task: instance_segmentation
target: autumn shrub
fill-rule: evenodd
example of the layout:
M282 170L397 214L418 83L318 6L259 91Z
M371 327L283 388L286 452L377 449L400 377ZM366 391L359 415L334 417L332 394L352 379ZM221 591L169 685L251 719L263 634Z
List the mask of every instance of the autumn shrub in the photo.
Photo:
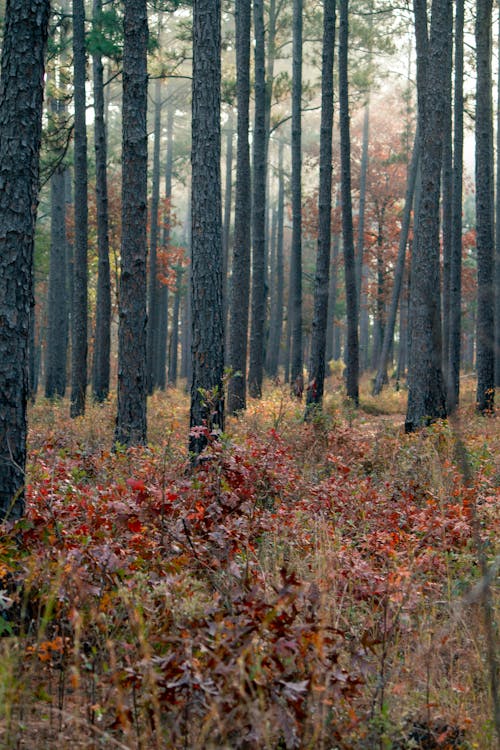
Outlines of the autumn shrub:
M467 411L461 432L475 476L466 486L456 450L456 426L441 423L417 435L405 436L396 421L348 414L335 394L317 420L303 422L303 404L290 398L284 387L273 386L262 401L251 401L247 415L228 420L226 433L210 444L200 465L194 471L187 460L187 399L173 389L150 400L150 445L142 448L112 450L113 404L91 407L87 416L71 423L65 417L67 405L41 403L32 408L26 518L5 528L0 547L1 618L4 652L0 674L0 745L4 747L217 748L406 748L427 732L435 747L494 747L479 593L473 588L480 577L474 527L476 518L488 557L495 558L499 524L495 452L499 445L493 420L480 421Z

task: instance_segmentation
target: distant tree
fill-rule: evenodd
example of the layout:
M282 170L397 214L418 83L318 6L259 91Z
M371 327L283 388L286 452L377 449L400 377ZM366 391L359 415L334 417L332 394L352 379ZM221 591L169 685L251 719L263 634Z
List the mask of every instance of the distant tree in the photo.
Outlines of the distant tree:
M358 311L352 213L350 137L348 79L348 43L349 35L348 14L349 4L348 0L339 0L340 17L339 34L339 100L340 122L341 152L341 164L342 226L347 313L347 344L346 375L347 395L357 407L359 401L359 357L358 334Z
M55 167L50 178L50 210L51 220L49 266L45 368L45 394L47 398L64 397L66 390L66 369L67 365L69 310L67 291L67 258L68 252L66 234L66 167L63 162L63 150L53 147L59 162ZM51 92L48 98L48 120L52 129L56 132L60 131L62 123L66 116L61 67L48 77L48 88ZM56 85L57 73L60 77Z
M228 385L228 412L232 414L246 407L246 374L250 271L251 182L249 144L250 50L251 9L250 0L236 0L236 38L237 80L236 87L238 111L237 130L237 175L235 205L235 215L230 312L229 350L228 363L233 372Z
M192 369L189 449L195 460L207 443L207 431L224 428L224 396L223 392L224 348L222 278L223 253L222 244L221 189L220 161L221 151L220 120L221 52L221 0L193 0L193 70L192 93L192 186L191 201L192 223L191 241Z
M2 245L0 256L0 412L0 519L16 519L23 515L26 453L26 411L28 392L28 343L30 312L33 290L32 263L38 188L44 73L44 59L50 7L48 0L6 0L2 46L0 89L0 234Z
M104 107L104 77L101 51L97 46L92 55L94 104L94 130L96 177L98 268L95 330L92 381L93 399L98 402L106 400L109 392L110 370L111 287L110 276L109 245L108 195L107 176L107 143ZM93 26L99 30L102 12L102 0L93 0Z
M284 261L283 257L284 223L284 192L285 194L283 160L284 144L280 139L278 157L278 203L276 211L276 247L275 270L275 289L272 289L268 350L268 361L267 368L270 377L276 378L278 374L279 358L283 324L284 286Z
M494 215L493 192L494 188L493 155L492 73L491 69L492 51L492 0L477 0L477 8L475 29L476 43L476 66L477 70L476 87L476 229L478 289L477 318L477 353L476 357L477 379L477 406L480 412L493 411L495 390L494 319L494 236L493 219Z
M440 252L439 223L440 182L442 162L447 44L452 27L452 0L433 0L429 36L426 0L414 0L415 27L417 50L417 87L421 153L421 191L418 206L411 265L410 309L409 392L405 430L412 431L436 419L446 416L445 390L442 370L439 256Z
M122 112L122 222L121 267L119 301L118 398L115 440L119 444L133 445L146 442L147 425L146 410L147 406L146 369L146 272L147 240L146 236L147 218L147 129L146 125L148 80L147 73L147 54L148 32L146 0L125 0L124 9L123 91Z
M314 293L314 310L311 345L311 356L309 370L309 381L307 389L307 404L306 408L310 411L313 404L321 406L324 387L326 340L328 303L331 233L332 185L332 139L333 117L333 70L336 17L336 0L325 0L323 7L322 85L320 144L320 162L318 236L316 269Z
M155 361L158 356L159 332L159 308L160 286L158 280L158 261L157 254L159 235L159 227L158 223L160 190L160 154L161 132L161 112L162 108L161 91L161 80L156 79L154 89L153 163L151 208L150 213L150 243L149 266L148 303L147 341L147 385L149 395L159 384L155 374Z
M73 267L73 303L71 315L71 417L81 416L85 410L87 379L87 350L88 306L87 283L88 201L86 110L86 96L85 91L86 73L85 24L85 10L83 0L73 0L73 49L75 122L74 123L74 172L75 184L74 195L75 217L75 237Z

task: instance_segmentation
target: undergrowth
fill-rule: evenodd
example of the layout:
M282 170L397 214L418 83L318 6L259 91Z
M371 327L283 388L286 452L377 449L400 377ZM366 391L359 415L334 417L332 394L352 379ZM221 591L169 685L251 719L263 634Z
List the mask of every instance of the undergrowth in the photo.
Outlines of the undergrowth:
M481 546L490 562L498 559L499 436L494 419L479 418L468 404L460 414L460 427L439 423L417 435L403 435L404 393L386 390L376 415L369 396L362 397L362 409L354 411L333 382L322 413L304 424L302 406L281 387L269 387L263 400L251 402L246 415L229 420L225 434L207 449L207 459L193 472L187 457L187 397L177 389L153 396L149 405L149 446L111 451L114 405L91 406L83 419L67 420L67 404L39 401L31 410L26 517L15 525L5 524L0 545L0 747L5 748L143 748L306 748L323 749L496 748L489 693L487 654L480 607L478 553L473 523L478 520ZM457 429L467 449L474 480L466 485L456 453Z

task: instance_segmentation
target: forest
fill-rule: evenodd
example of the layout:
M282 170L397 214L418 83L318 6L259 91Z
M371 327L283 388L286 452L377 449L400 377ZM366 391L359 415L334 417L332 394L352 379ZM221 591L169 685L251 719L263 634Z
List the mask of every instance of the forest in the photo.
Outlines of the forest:
M500 381L500 5L490 0L44 0L0 0L0 748L40 750L213 750L500 750L500 439L494 392Z

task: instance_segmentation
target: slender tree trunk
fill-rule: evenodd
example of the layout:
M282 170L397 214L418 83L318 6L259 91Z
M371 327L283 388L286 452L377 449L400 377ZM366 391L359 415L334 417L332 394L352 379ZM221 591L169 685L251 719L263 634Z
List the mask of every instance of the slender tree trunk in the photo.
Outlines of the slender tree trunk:
M460 385L461 337L461 280L462 258L462 204L463 182L463 111L464 103L463 86L464 64L464 0L456 0L455 33L455 71L454 94L454 137L452 187L452 235L450 265L449 322L449 343L447 403L448 411L452 412L459 403Z
M104 113L104 90L102 57L97 51L93 56L94 114L94 129L96 172L97 232L98 246L98 270L93 372L93 382L92 386L94 400L101 402L105 401L109 394L110 370L111 289L110 278L107 173L107 146ZM95 25L99 25L102 12L102 0L94 0L93 13Z
M215 429L223 430L224 424L224 396L223 392L224 346L222 280L223 251L222 246L221 190L220 163L221 150L220 139L221 29L221 0L193 0L193 73L192 96L192 197L191 201L192 219L191 247L192 323L192 375L189 450L194 457L198 456L207 444L208 436Z
M167 285L160 284L158 290L158 324L154 347L154 369L155 373L154 380L156 387L165 390L166 382L167 349L168 331L168 310L169 290ZM164 226L162 241L162 250L167 256L170 244L171 232L170 224L171 220L172 185L173 165L173 132L175 108L172 104L167 111L166 133L167 137L167 149L165 173L165 203Z
M172 318L172 328L170 346L169 371L169 384L175 387L177 383L179 335L179 324L183 268L177 265L176 272L176 285Z
M0 518L14 520L23 515L26 453L26 415L28 391L28 346L30 311L32 303L33 283L32 262L37 201L44 73L44 57L50 8L48 0L6 0L2 46L0 89L0 235L2 246L0 257L0 408Z
M325 373L326 336L327 328L331 233L332 185L332 139L333 117L333 70L336 20L336 0L325 0L323 8L322 84L321 120L320 133L320 159L318 237L311 347L311 354L307 392L306 416L313 406L321 406L323 397Z
M329 277L328 311L327 332L327 337L326 358L327 362L335 358L334 343L335 336L334 333L336 328L335 319L335 314L337 299L338 265L340 238L338 234L334 234L332 242L332 256Z
M45 394L47 398L64 397L66 389L67 342L68 336L68 317L66 287L67 272L66 263L67 252L66 241L66 206L65 183L65 167L58 167L51 178L51 240L49 265L48 305L46 351L46 369Z
M495 386L500 388L500 55L498 55L498 65L497 84L498 88L497 99L497 162L496 185L496 193L495 198L496 202L495 239L495 285L494 289L495 305ZM500 24L499 26L498 39L500 48Z
M358 311L352 213L350 157L350 137L348 83L348 0L340 0L339 59L339 106L340 116L342 223L347 315L347 348L346 375L347 395L357 407L359 403L359 357L358 334Z
M283 160L284 145L281 140L279 144L278 167L278 201L276 217L276 250L274 304L270 316L270 331L268 349L268 372L270 377L276 378L278 374L283 323L284 287L283 235L284 225L284 183Z
M291 351L290 374L292 391L296 396L301 397L304 389L303 376L302 302L302 196L301 179L302 161L301 138L302 62L302 0L294 0L293 4L292 101L292 127L291 150L292 173L291 182L292 216L292 235L291 258L292 275L291 320Z
M373 395L379 395L384 382L384 374L387 370L388 359L391 342L394 338L397 311L404 274L408 237L411 219L411 211L413 204L419 164L420 150L419 134L418 129L415 137L411 162L408 177L398 251L391 300L387 320L387 324L381 350L378 367L373 389Z
M445 391L442 367L439 252L439 208L444 110L444 94L446 70L447 41L452 29L452 0L433 0L430 37L427 37L427 13L425 0L414 0L416 40L417 44L417 67L418 119L421 141L421 193L411 267L410 310L409 393L405 430L412 431L446 415Z
M228 307L229 309L228 292L229 254L231 230L232 183L233 149L233 121L232 112L230 112L227 123L226 142L225 182L224 203L223 234L223 290L224 312L224 330L227 331Z
M255 45L254 49L255 67L255 105L253 143L252 228L253 232L252 241L253 250L252 257L252 281L250 355L248 380L249 394L255 398L261 398L262 391L264 352L265 298L265 256L266 196L266 124L265 40L263 0L254 0L254 25Z
M492 48L492 0L477 0L476 29L476 58L477 62L476 99L476 232L477 258L478 297L477 310L477 408L483 413L492 411L494 407L495 384L494 329L494 299L493 294L494 272L494 241L493 220L494 214L493 191L494 184L493 167L492 75L491 70Z
M86 106L85 86L86 74L85 29L85 12L83 0L73 0L73 54L74 76L74 175L75 233L72 322L71 365L71 417L81 416L85 410L87 378L87 257L88 211L87 160Z
M159 230L158 223L160 184L160 154L161 132L161 83L158 78L155 83L154 104L154 126L153 159L152 190L150 220L150 244L149 267L148 302L147 343L147 374L148 392L150 395L157 384L154 377L154 364L159 338L159 318L158 299L160 295L158 276L157 251Z
M233 250L230 320L229 359L232 375L228 387L228 410L230 414L246 408L246 372L250 275L250 231L251 209L251 184L249 142L250 54L251 9L249 0L236 0L237 101L238 105L237 136L237 174L235 216L235 232Z
M443 373L448 373L450 310L450 274L452 246L452 172L453 158L452 135L452 86L453 36L451 32L447 38L446 53L446 64L444 94L443 162L442 169L442 233L443 255L442 302L443 313L442 318L443 342L442 346L443 356Z
M147 431L146 334L146 301L147 291L146 268L147 246L147 83L147 51L148 33L146 0L125 0L124 29L122 122L123 133L122 146L122 225L118 352L118 404L115 434L115 441L120 444L133 445L145 443Z

